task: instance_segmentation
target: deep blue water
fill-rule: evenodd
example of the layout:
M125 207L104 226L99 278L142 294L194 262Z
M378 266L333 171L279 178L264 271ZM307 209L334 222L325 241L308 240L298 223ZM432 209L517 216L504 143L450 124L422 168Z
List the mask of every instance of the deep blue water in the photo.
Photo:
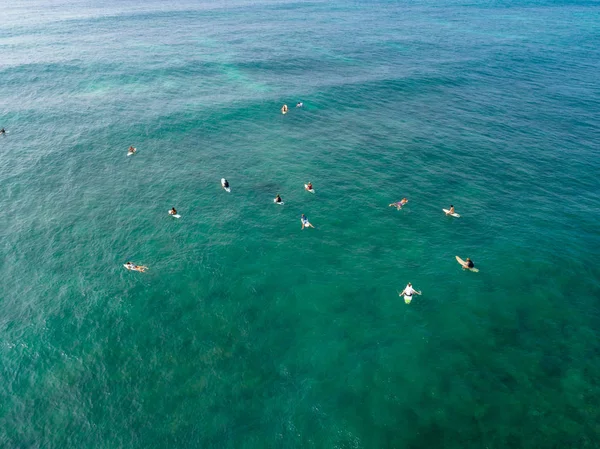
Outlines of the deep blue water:
M597 2L319 1L72 1L10 0L3 5L0 26L0 123L9 133L0 137L0 279L0 447L15 448L537 448L597 448L600 443L600 268L600 150L600 7ZM407 306L398 294L410 280L422 293ZM464 272L454 256L472 257L480 273ZM149 266L145 274L124 270L126 260ZM301 213L306 213L316 229L300 230ZM452 203L461 218L447 218L441 210ZM387 205L404 197L410 201L400 212ZM231 194L220 189L220 178L230 180ZM166 214L173 205L183 217L177 220ZM271 200L279 192L286 204L275 206ZM316 189L313 196L302 188L310 180ZM125 155L130 144L139 150L132 158Z

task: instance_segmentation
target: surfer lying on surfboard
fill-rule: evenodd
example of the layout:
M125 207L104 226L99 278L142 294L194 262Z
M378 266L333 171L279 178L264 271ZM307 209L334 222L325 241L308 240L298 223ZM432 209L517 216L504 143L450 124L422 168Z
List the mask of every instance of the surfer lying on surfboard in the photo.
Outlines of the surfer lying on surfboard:
M308 221L307 217L303 214L301 215L302 231L305 227L309 227L314 228L314 226Z
M399 292L399 296L404 296L405 303L408 304L411 302L413 294L421 295L421 292L417 291L413 288L411 283L409 282L405 288L400 294Z
M140 266L136 265L131 262L127 262L124 266L126 269L136 271L143 272L149 267L144 266Z
M396 210L400 210L408 201L407 198L403 198L403 199L397 202L389 204L389 207L395 206L398 209Z

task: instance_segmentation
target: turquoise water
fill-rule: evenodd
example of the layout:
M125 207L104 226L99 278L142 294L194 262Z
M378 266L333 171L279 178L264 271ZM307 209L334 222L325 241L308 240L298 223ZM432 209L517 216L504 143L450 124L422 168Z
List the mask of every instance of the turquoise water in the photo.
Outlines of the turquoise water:
M0 138L0 230L0 446L10 448L597 448L600 434L600 268L599 128L600 8L595 2L457 2L256 1L210 2L11 0L3 8L0 29L0 125L10 132ZM409 281L424 293L407 306L397 294ZM472 257L480 273L463 272L454 257ZM145 274L126 271L121 264L129 260L150 267ZM305 213L317 229L300 230L300 213ZM404 196L410 201L401 212L387 206ZM441 211L453 203L461 219L448 218ZM221 176L231 181L230 195L219 188ZM183 217L177 221L166 214L173 205ZM130 144L139 148L135 157L125 156ZM302 190L310 179L317 194ZM279 112L283 102L291 107L286 117ZM278 192L286 205L271 203Z

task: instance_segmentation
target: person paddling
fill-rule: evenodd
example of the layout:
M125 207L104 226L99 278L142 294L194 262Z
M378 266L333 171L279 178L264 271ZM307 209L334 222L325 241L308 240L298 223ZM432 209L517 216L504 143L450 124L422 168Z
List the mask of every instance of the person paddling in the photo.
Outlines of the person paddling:
M285 104L284 104L281 109L282 114L286 114L288 111L288 106Z
M397 202L389 204L389 208L393 206L397 208L397 210L399 210L408 202L407 198L403 198L403 199Z

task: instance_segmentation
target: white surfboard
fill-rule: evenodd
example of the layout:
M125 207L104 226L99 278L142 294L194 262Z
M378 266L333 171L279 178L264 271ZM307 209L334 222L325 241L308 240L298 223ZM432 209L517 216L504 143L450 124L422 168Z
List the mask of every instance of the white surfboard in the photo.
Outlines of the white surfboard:
M463 268L468 269L473 272L478 272L480 271L476 268L475 267L471 268L465 268L463 265L467 263L458 256L456 256L456 259L459 264L463 266Z
M456 213L449 213L451 212L447 209L442 209L446 214L447 215L448 215L458 218L460 217L460 215Z
M285 203L283 201L279 202L278 203L275 199L273 200L275 204L282 205Z
M307 190L309 192L314 194L315 192L314 188L310 189L309 191L308 186L307 184L303 185L305 186L305 190Z
M225 187L225 178L222 178L221 180L221 184L225 191L227 192L231 192L231 188L229 187Z
M175 218L181 218L181 215L179 214L171 214L169 210L169 215L170 215Z

